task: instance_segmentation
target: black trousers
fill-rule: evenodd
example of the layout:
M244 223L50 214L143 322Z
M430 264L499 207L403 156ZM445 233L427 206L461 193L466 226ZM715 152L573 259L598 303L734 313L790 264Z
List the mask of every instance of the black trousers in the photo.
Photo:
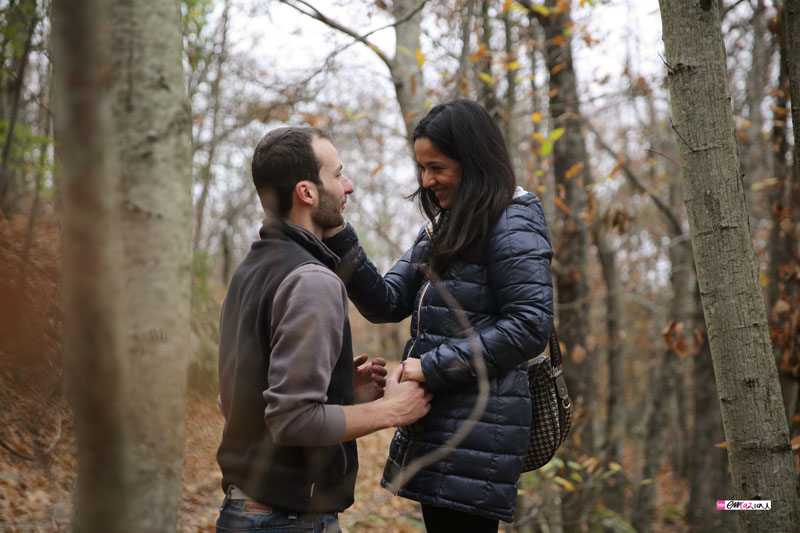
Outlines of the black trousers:
M489 519L458 511L434 506L426 504L421 504L425 526L428 533L495 533L498 531L499 521L495 519Z

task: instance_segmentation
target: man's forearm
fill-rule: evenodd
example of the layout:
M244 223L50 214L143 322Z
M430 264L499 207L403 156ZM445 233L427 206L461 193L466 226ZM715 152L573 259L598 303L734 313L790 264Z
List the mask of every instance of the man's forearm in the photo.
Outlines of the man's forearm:
M345 416L345 429L341 439L342 443L348 441L361 437L379 430L388 428L397 425L395 421L396 417L387 401L381 399L370 402L354 405L342 406Z

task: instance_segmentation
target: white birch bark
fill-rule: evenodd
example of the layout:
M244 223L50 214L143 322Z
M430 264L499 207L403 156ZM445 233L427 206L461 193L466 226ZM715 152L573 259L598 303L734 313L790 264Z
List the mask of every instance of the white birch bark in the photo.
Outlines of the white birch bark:
M131 505L125 524L136 524L136 531L175 531L177 524L183 457L186 377L190 342L191 230L191 129L181 61L181 25L178 1L168 0L115 0L112 4L112 103L114 134L109 140L119 164L120 177L117 209L122 225L119 237L124 248L122 273L124 286L126 378L123 387L126 433L130 445L125 462L126 496Z

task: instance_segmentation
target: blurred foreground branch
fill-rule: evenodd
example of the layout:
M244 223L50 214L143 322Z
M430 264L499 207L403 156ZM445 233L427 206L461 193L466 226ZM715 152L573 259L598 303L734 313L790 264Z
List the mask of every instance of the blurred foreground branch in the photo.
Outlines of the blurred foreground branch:
M442 446L410 462L407 468L400 470L391 482L392 485L400 489L422 469L444 458L460 444L472 430L484 412L488 401L489 387L487 371L482 351L476 335L463 309L455 299L444 287L439 276L429 268L425 267L425 274L450 308L453 309L460 325L467 331L473 354L472 360L477 374L478 386L478 395L474 406L470 414L450 439Z

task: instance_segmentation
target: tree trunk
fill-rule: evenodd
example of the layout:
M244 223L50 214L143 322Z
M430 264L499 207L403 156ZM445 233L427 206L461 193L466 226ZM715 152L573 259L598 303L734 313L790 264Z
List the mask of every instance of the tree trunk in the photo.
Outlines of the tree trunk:
M496 95L492 72L493 55L491 47L492 31L492 21L489 11L491 0L481 0L481 25L480 44L484 52L480 59L475 65L479 75L480 81L477 81L478 87L478 100L494 119L499 122L500 105Z
M563 29L572 23L569 9L556 13L556 0L549 0L545 3L554 11L551 15L539 19L545 30L546 65L550 75L550 109L554 129L564 128L564 134L553 146L553 164L557 191L562 207L557 213L555 242L560 243L556 271L559 298L558 315L559 336L566 349L569 371L568 376L570 390L579 408L589 408L593 393L591 364L586 358L586 341L588 326L588 286L586 264L587 260L588 230L584 214L587 203L586 187L589 183L586 147L581 129L580 111L578 105L577 83L572 56L571 38L563 36ZM580 436L586 451L592 450L594 441L590 423L586 423ZM578 169L583 164L583 171L567 176L568 171Z
M126 378L123 392L127 437L132 444L125 459L126 496L131 512L124 523L139 531L174 531L177 525L184 443L185 394L190 338L191 236L191 129L181 58L182 37L178 2L158 0L114 0L110 19L113 41L112 111L114 119L113 152L120 164L121 177L118 208L124 230L119 236L124 248L123 282L126 289L124 304L126 310L125 341Z
M776 98L773 107L775 111L771 136L772 162L772 173L776 182L770 186L769 205L772 217L768 245L768 261L766 299L774 352L780 356L779 369L785 409L789 421L794 417L798 394L798 361L800 349L793 341L796 334L791 327L791 323L800 311L791 304L793 300L790 294L791 276L786 275L798 267L794 257L797 245L800 205L796 205L793 196L800 182L792 179L789 163L791 146L787 140L788 129L785 121L790 88L788 76L790 62L785 31L776 31L779 42L780 56ZM787 303L792 307L789 311L779 312L781 306Z
M425 107L425 92L421 65L417 58L417 52L420 47L420 30L422 18L420 10L408 19L396 26L396 50L395 57L389 62L390 72L395 88L397 98L406 127L407 137L410 143L414 129L424 115ZM417 0L394 0L392 7L392 13L396 20L405 19L418 5Z
M747 70L745 82L748 125L739 133L744 135L740 140L742 169L744 173L744 186L750 218L750 227L758 227L757 222L769 217L762 202L758 201L761 196L753 186L757 184L763 184L769 176L766 143L761 133L764 129L764 116L761 110L768 87L768 67L773 50L768 48L767 12L764 0L756 0L750 22L750 28L752 43L750 50L751 65Z
M680 356L686 356L686 342L687 330L692 318L691 312L690 291L694 273L691 248L688 237L683 231L681 223L680 187L674 181L670 183L667 201L651 194L651 199L664 220L671 241L668 252L671 269L671 294L669 310L665 322L666 327L664 353L660 368L655 368L650 383L652 393L652 409L646 423L646 431L643 446L643 461L642 478L648 481L636 487L635 503L632 519L635 526L641 531L650 530L659 488L657 480L665 455L671 450L685 447L681 441L686 438L686 432L681 426L681 431L673 431L673 438L666 437L676 413L672 406L684 392L681 368L685 362ZM650 114L653 118L649 128L651 132L650 145L657 153L666 153L672 149L659 127L658 117L651 100L648 99ZM645 185L625 166L626 175L638 190L647 191ZM660 162L651 166L650 183L654 183L657 172L671 173L672 169L660 168Z
M220 126L224 119L220 117L221 111L221 101L220 88L227 56L227 43L229 23L229 13L230 3L226 1L223 7L219 51L213 55L216 66L216 74L211 83L210 96L212 100L211 127L211 137L207 150L207 158L205 164L201 167L202 175L200 176L201 190L194 209L194 228L192 245L193 251L200 247L207 201L214 175L212 168L215 162L216 151L220 141L219 136Z
M22 211L22 174L12 167L10 155L22 100L23 86L34 34L39 19L35 0L24 0L17 5L13 5L6 24L15 26L15 32L7 31L7 35L16 35L12 39L11 53L13 58L11 62L14 79L9 84L10 90L7 96L9 113L8 122L8 127L0 156L0 212ZM20 57L16 57L16 49L21 46ZM7 118L0 114L0 121Z
M607 352L608 372L609 377L607 395L608 399L607 417L605 431L605 460L621 464L626 424L625 393L626 369L626 360L622 338L623 315L621 297L622 289L617 269L615 250L611 245L606 226L602 220L595 222L593 231L607 291L605 312L606 316L606 331L608 338ZM619 514L625 511L625 496L624 491L628 481L624 476L624 471L620 471L610 479L603 493L603 499L607 507Z
M687 522L697 527L697 531L731 531L735 529L736 521L733 513L709 512L709 502L731 499L731 484L727 469L728 459L726 449L718 446L725 439L720 412L712 358L707 337L699 288L695 287L695 340L693 380L694 380L694 431L692 435L689 471L689 486L690 492L686 510Z
M676 371L678 360L674 350L668 348L664 352L660 369L656 368L652 373L651 387L653 396L652 412L647 420L645 455L642 473L642 480L636 491L632 519L632 524L638 533L650 533L658 491L657 479L668 445L666 420L668 419L670 398L675 389Z
M505 34L505 58L506 80L506 90L503 108L501 114L501 122L512 161L519 175L521 167L518 160L518 145L515 132L514 123L515 105L516 103L517 69L511 67L515 60L514 44L513 39L513 28L514 24L511 19L511 11L506 11L503 15L503 19Z
M535 157L529 156L526 165L527 174L518 176L518 181L521 186L535 190L542 201L545 215L551 235L554 233L556 219L554 198L555 188L553 175L541 168L541 162ZM541 119L532 124L533 132L542 135L548 122L545 118L544 96L547 94L543 87L537 86L536 76L531 74L529 87L530 93L530 111L532 115L537 112L541 115ZM542 61L543 49L543 30L540 24L531 19L527 31L527 38L531 43L528 57L531 65L531 72L535 73ZM554 297L557 302L557 295L554 291ZM539 188L543 186L543 191Z
M792 122L795 142L794 147L794 162L793 173L795 182L800 184L800 63L797 59L800 55L800 0L784 0L783 34L786 40L787 58L794 58L787 61L788 73L790 84Z
M76 3L58 0L53 3L54 58L56 94L60 100L56 126L59 148L63 234L63 272L65 329L64 352L77 440L77 482L74 499L72 530L78 532L103 532L119 530L129 501L124 489L122 467L126 442L119 395L122 376L120 282L118 231L113 203L114 181L108 163L109 114L107 92L109 63L107 55L110 45L102 28L108 17L105 1L91 0Z
M44 170L50 161L49 149L53 135L52 116L50 108L53 97L53 84L52 61L42 64L42 70L36 74L42 79L38 98L41 104L38 115L38 127L42 134L43 139L39 144L39 169L36 173L35 182L34 196L28 219L28 227L23 255L23 264L26 265L29 258L29 254L34 240L34 228L40 211L42 182L44 178ZM46 49L52 54L52 47L49 41ZM27 275L28 269L24 268L23 275ZM25 282L22 286L24 291Z
M468 96L469 90L467 71L469 63L470 49L472 29L474 14L475 0L467 0L466 6L462 7L460 16L461 20L461 51L459 55L459 64L456 73L453 77L454 85L450 93L450 99L455 99Z
M686 316L691 258L691 249L685 241L670 248L670 262L672 266L672 286L673 292L670 311L671 319L664 336L665 345L661 368L653 373L654 378L651 384L653 395L652 411L648 420L644 448L643 483L638 486L632 521L633 526L641 533L650 532L659 488L657 480L665 456L675 441L667 437L669 426L670 408L675 397L680 375L679 370L680 363L679 352L683 350Z
M772 218L768 248L769 263L767 272L768 282L766 289L767 307L770 311L781 296L782 286L780 278L781 268L791 262L793 241L790 234L794 228L791 210L791 179L789 162L790 154L790 145L787 138L788 129L785 121L790 90L788 74L790 61L788 56L787 39L784 31L778 31L776 37L779 42L779 67L776 88L776 97L773 108L775 110L770 140L772 160L772 174L776 179L776 183L770 187L769 201Z
M788 433L767 326L766 314L758 280L758 269L750 235L737 151L727 82L725 53L721 34L718 3L707 0L688 3L681 0L660 0L661 12L675 132L680 150L683 186L700 289L720 399L735 498L746 500L772 500L772 511L768 513L738 513L744 531L793 531L800 528L800 501Z
M551 11L551 15L538 17L545 33L545 62L550 75L550 111L553 129L564 128L564 133L553 145L553 166L556 186L555 197L559 208L555 222L554 242L558 243L555 266L559 336L565 348L568 385L576 404L576 423L575 434L581 448L578 454L595 455L594 416L594 369L587 353L588 309L587 253L589 236L585 213L587 206L586 186L590 183L589 163L582 131L576 77L573 61L572 38L562 30L572 25L570 8L555 0L548 0L544 3ZM597 491L587 490L564 494L562 507L566 531L578 531L586 521Z

